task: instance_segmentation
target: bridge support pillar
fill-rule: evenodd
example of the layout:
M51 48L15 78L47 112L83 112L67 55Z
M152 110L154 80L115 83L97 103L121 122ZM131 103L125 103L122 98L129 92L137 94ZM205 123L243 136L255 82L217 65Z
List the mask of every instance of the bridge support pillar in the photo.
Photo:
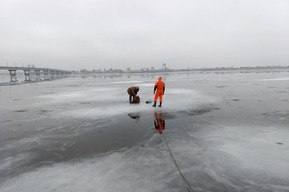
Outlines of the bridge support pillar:
M50 72L51 76L51 79L55 79L55 70L51 70Z
M17 82L17 76L16 71L18 70L14 69L9 69L10 75L10 82Z
M40 70L36 69L35 72L36 77L36 81L40 81L41 79L40 74Z
M47 69L48 70L43 70L44 76L44 80L49 80L48 73L49 75L49 70Z
M23 69L25 78L26 79L24 81L28 82L26 81L31 81L30 76L30 69Z
M60 78L59 75L60 75L60 71L56 71L55 70L56 78Z

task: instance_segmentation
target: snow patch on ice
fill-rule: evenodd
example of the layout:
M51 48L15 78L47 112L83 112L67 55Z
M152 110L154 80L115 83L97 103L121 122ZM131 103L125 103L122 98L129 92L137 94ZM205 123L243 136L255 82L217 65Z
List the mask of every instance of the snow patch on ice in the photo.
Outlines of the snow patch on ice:
M267 127L224 127L208 133L203 138L206 145L205 159L214 159L214 162L208 163L208 173L216 179L227 179L222 177L230 175L231 178L241 178L242 181L249 181L257 185L260 180L266 181L270 183L273 183L278 180L276 186L279 184L288 184L289 172L289 168L288 164L289 160L289 152L288 143L289 131L283 128ZM223 157L227 157L228 161L224 161ZM284 143L284 145L280 145L277 143ZM226 183L231 183L228 179Z
M152 91L149 92L143 91L142 95L140 95L141 99L141 104L128 104L128 95L123 96L118 93L112 93L106 96L104 95L96 97L97 96L85 96L88 98L93 98L103 103L108 101L112 101L106 105L101 106L92 108L87 108L68 110L57 115L76 117L80 117L95 118L106 118L127 113L146 112L151 112L157 109L150 106L153 104L146 104L145 101L151 99L153 102L153 96ZM170 112L185 111L197 109L216 103L216 99L212 97L202 94L192 90L182 89L173 89L166 91L163 97L163 107L158 109ZM119 96L124 98L121 98L124 102L120 102Z
M116 82L110 82L110 84L134 84L141 83L144 81L120 81Z
M140 86L140 88L143 87L148 87L153 88L154 87L154 83L144 83L140 84L139 88Z
M258 81L289 81L289 77L279 77L281 78L277 78L265 79L261 79Z
M181 191L185 189L183 182L174 183L174 186L170 186L172 181L181 179L172 163L172 162L167 152L156 149L142 147L142 149L136 148L120 153L118 152L112 153L102 157L98 157L77 162L56 164L51 167L40 168L32 172L22 174L7 181L0 189L1 192L23 191L24 192L46 192L57 191L62 192L95 191L100 191L113 192L117 191L122 192L133 192L137 191L142 192L165 191Z
M7 169L8 168L13 166L11 165L21 164L26 161L27 161L28 157L29 159L29 154L15 154L12 158L11 156L3 159L0 159L0 172Z

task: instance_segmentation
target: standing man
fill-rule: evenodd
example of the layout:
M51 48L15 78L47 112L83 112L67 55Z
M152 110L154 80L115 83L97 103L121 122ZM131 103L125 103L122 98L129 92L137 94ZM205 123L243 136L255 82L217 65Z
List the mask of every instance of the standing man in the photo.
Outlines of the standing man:
M135 97L137 94L139 90L139 87L137 86L135 87L129 87L127 90L128 95L129 93L129 102L132 103L132 101L134 101ZM132 99L133 97L133 100Z
M160 108L162 104L162 96L164 95L165 89L165 84L162 80L162 77L159 77L157 82L156 83L154 87L154 90L153 94L155 94L154 101L154 105L151 106L156 107L156 103L159 96L160 103L159 106ZM157 93L156 91L157 89Z

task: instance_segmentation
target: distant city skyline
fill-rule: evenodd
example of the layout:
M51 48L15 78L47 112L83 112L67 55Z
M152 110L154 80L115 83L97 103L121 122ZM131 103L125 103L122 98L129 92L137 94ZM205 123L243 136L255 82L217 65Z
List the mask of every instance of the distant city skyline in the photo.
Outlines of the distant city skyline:
M223 0L206 0L202 1L190 0L160 0L156 1L150 0L143 1L125 0L92 0L74 1L64 0L60 1L54 0L49 1L27 0L1 0L0 5L0 23L1 27L0 34L0 66L23 66L32 65L45 68L57 68L65 70L77 70L86 69L90 70L102 68L112 68L125 70L128 68L135 69L152 67L161 68L163 63L166 63L168 68L174 69L254 66L289 65L289 1L285 0L245 0L241 1Z
M289 64L287 65L273 65L261 66L263 65L255 66L251 66L227 67L223 66L211 67L202 67L188 68L168 68L165 64L165 67L159 68L152 67L142 68L133 68L135 69L129 68L125 69L117 68L100 68L88 69L84 68L77 70L76 69L64 70L58 68L40 67L32 65L33 66L4 66L0 66L0 72L3 71L8 70L9 72L10 68L12 70L20 71L24 69L39 70L55 70L71 72L74 71L81 71L94 72L92 71L101 72L110 72L108 71L117 72L153 72L168 71L166 72L175 71L184 71L188 70L192 71L197 70L195 71L218 70L233 70L260 69L289 69Z

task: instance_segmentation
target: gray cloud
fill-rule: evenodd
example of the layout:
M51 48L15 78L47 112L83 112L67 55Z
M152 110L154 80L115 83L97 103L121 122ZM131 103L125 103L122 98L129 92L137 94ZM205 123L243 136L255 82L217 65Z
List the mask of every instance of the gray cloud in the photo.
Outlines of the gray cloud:
M217 1L211 0L198 1L186 0L148 0L144 1L126 0L84 0L80 1L72 0L52 0L48 1L40 0L1 0L0 5L0 23L1 27L0 34L0 65L13 64L22 65L33 64L40 67L48 67L68 69L73 69L121 68L160 67L162 63L167 63L168 67L173 68L229 66L283 65L289 65L289 57L287 53L289 49L289 1L285 0L274 1L270 0L246 0L242 1L222 0Z

